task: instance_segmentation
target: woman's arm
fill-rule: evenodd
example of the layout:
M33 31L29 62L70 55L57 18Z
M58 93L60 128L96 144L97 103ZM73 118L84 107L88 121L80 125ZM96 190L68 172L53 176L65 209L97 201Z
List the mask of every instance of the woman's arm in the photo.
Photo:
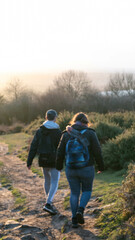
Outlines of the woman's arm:
M91 135L92 151L96 162L98 167L99 172L104 170L104 164L102 154L101 147L97 136L95 132L93 131Z

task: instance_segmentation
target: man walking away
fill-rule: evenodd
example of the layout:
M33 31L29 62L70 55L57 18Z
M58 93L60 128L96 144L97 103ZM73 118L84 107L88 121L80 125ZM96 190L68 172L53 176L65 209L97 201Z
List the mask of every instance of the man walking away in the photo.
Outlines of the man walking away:
M45 121L36 132L31 144L29 154L28 153L27 165L28 169L30 169L34 158L38 153L39 166L43 168L44 180L44 187L46 195L47 200L45 205L44 205L43 209L51 214L56 214L57 212L54 208L52 204L54 196L58 188L58 183L60 176L60 171L59 171L55 168L56 152L57 147L61 136L61 131L58 124L56 123L57 113L55 110L51 109L46 112Z

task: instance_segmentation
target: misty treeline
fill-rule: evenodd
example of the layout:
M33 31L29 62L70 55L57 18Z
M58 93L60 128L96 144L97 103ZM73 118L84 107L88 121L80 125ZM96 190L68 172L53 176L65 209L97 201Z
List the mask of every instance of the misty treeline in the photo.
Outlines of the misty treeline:
M74 112L75 113L79 111L90 112L95 112L104 113L116 111L135 111L135 79L133 74L119 73L111 75L109 81L103 93L94 87L92 87L92 83L85 72L75 71L68 71L61 74L55 78L52 85L48 89L43 92L43 88L41 93L37 93L27 89L23 84L21 80L16 78L8 83L5 90L3 94L0 94L0 124L11 124L15 121L19 121L24 123L28 123L33 120L39 116L44 117L45 111L51 108L56 109L57 112L61 112L65 110Z

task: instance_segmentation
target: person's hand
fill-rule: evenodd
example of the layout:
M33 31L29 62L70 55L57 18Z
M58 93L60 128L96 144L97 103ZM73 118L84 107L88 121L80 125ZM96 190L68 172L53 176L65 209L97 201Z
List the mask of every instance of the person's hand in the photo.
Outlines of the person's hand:
M32 169L31 168L31 164L30 166L27 166L28 170Z
M97 174L101 174L102 172L103 171L98 171Z

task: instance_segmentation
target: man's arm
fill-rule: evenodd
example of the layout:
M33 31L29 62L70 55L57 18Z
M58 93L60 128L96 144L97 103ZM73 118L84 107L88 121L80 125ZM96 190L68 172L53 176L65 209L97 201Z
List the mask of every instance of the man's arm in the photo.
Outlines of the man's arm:
M39 142L39 132L38 129L32 141L29 152L27 161L27 165L28 169L30 169L32 164L32 162L37 152L37 150Z

